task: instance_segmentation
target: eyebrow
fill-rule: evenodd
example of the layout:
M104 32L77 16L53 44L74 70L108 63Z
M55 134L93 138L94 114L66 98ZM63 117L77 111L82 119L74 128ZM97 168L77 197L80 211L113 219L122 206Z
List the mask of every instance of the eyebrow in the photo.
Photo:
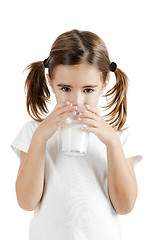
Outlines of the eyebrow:
M57 86L64 87L71 87L72 89L72 86L71 85L61 84L57 84ZM94 88L98 86L96 85L87 85L82 87L83 88L89 87Z

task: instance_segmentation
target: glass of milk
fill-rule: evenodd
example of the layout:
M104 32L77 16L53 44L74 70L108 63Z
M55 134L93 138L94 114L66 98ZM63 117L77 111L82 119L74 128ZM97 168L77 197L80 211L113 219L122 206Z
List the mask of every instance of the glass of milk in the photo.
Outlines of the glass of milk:
M79 105L77 111L76 110L76 115L71 118L69 118L67 119L67 123L65 126L61 127L61 133L62 147L62 151L65 155L72 156L84 156L86 153L88 142L89 137L89 133L84 131L80 129L83 126L88 126L88 125L81 123L77 120L79 116L79 113L82 112L87 111L85 105Z

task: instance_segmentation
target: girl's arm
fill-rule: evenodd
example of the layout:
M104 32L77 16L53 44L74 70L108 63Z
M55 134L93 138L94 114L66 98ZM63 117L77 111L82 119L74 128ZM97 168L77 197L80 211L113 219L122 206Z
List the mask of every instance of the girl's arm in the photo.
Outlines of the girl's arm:
M133 160L132 158L128 159L126 159L123 151L119 137L118 136L114 138L114 140L107 145L107 150L108 172L108 187L110 199L114 208L117 213L122 214L127 214L133 209L137 196L138 189L137 184L135 173L134 174Z
M80 128L84 131L94 133L98 137L101 142L105 144L107 149L108 179L108 190L111 202L117 213L122 214L126 214L130 212L133 208L136 200L138 190L137 186L136 177L134 171L133 163L133 159L126 159L121 145L120 139L113 127L109 124L108 124L97 108L90 106L86 105L88 111L82 113L80 118L78 119L81 123L89 125L89 127L84 127Z
M16 182L16 190L17 198L19 206L25 210L30 211L34 210L37 205L39 202L42 196L44 184L44 169L45 159L46 145L46 141L44 141L39 137L38 136L35 130L35 132L32 137L32 138L28 152L23 160L23 162L19 170Z
M25 157L25 159L20 159L22 163L19 170L18 175L16 182L16 191L18 203L20 207L26 210L30 211L35 209L41 199L43 193L44 183L44 169L45 165L46 145L49 138L56 132L58 128L63 126L67 123L66 119L75 115L77 107L73 106L69 106L69 102L65 102L61 103L57 103L54 109L49 116L45 118L37 128L34 133L32 137L28 152ZM24 154L21 154L22 158L23 158Z

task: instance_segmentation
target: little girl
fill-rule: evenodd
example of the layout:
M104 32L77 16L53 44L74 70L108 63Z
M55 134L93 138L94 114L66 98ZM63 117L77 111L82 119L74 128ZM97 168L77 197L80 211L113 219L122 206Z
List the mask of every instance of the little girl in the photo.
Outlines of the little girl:
M48 58L42 61L32 63L26 69L28 73L25 84L27 95L26 101L27 111L33 120L27 121L11 145L13 149L20 159L20 165L16 182L16 191L18 203L21 208L28 211L34 211L34 215L30 223L29 232L29 240L121 240L121 233L119 219L119 214L128 214L134 207L137 196L137 184L134 169L134 164L143 158L137 147L132 128L126 127L127 111L127 101L126 97L128 85L128 79L126 74L118 68L116 63L110 61L107 49L101 38L92 32L86 31L72 30L59 35L53 44ZM89 141L86 154L82 157L69 157L62 153L60 128L68 123L66 119L75 115L77 108L81 103L86 105L87 111L82 113L78 121L87 125L80 130L89 132ZM100 96L108 84L110 76L110 71L115 73L116 83L106 94L107 104L105 109L110 111L103 117L96 107ZM49 84L56 97L57 103L52 112L46 117L42 119L42 115L49 112L46 105L50 98L50 93L47 84ZM45 68L48 72L45 78Z

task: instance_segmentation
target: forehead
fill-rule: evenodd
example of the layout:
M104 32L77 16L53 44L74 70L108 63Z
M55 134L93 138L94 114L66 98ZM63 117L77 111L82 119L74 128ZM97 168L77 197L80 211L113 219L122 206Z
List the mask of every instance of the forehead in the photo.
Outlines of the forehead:
M59 65L56 67L55 74L55 80L60 81L64 80L69 81L75 80L74 81L78 80L82 82L82 81L86 82L95 82L97 83L102 80L101 79L102 73L95 67L94 66L87 63L81 63L83 64L75 65Z

